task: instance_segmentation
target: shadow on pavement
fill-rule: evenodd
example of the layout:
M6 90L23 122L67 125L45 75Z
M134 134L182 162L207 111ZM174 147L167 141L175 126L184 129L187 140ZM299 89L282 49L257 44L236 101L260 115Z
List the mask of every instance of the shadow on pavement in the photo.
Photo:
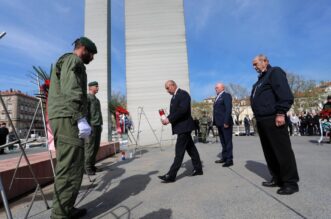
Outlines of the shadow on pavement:
M140 218L141 219L168 219L172 218L172 210L170 209L164 209L162 208L157 211L154 211Z
M271 178L271 176L267 167L265 164L259 162L248 160L246 163L245 167L252 172L259 176L267 181L269 181Z
M99 191L103 190L105 187L109 187L110 185L111 180L118 178L124 174L125 173L125 169L121 168L118 168L122 165L124 165L130 163L136 159L138 159L141 157L135 157L128 159L119 161L115 163L102 163L101 167L103 171L107 171L107 172L102 178L101 182L99 183L98 184L98 188L95 190ZM141 150L142 154L148 153L148 150Z
M80 207L88 209L88 214L83 218L92 218L105 213L131 196L136 195L145 190L147 186L151 180L150 176L159 172L157 171L152 171L146 174L139 174L131 176L120 181L118 185L114 188L110 189L110 191L106 190L101 196L90 202ZM107 180L105 177L103 180Z
M193 169L193 167L191 159L187 160L186 162L182 163L181 168L183 168L187 169L176 177L176 181L177 181L183 178L183 177L190 176L191 176ZM202 165L202 167L204 167L203 162L204 161L201 161Z
M189 176L193 170L193 168L191 160L187 160L186 162L182 163L181 168L185 168L185 171L180 174L176 177L176 181L180 180L181 179L186 176Z
M324 143L328 143L326 140L325 136L320 144L318 141L318 139L311 139L307 142L311 142L310 143L314 144L314 146L318 146Z

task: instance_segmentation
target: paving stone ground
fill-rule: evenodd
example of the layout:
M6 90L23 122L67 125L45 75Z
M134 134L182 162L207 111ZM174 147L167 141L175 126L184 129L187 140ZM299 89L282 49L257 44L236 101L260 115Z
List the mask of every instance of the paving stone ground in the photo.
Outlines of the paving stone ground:
M220 143L197 144L204 167L204 175L191 177L192 166L188 155L186 154L176 182L168 184L161 183L157 176L165 174L173 161L174 153L174 145L163 146L162 149L149 147L143 148L131 159L119 162L119 157L108 158L97 164L105 170L92 177L93 183L85 175L77 203L77 207L88 208L88 214L83 218L101 218L114 219L121 218L166 219L170 218L179 219L259 218L331 218L331 144L317 145L316 141L317 137L291 137L300 177L300 192L289 196L281 196L276 193L277 188L266 188L261 186L261 182L270 179L258 137L234 136L234 166L226 168L214 163L220 151ZM10 205L14 218L23 218L27 210L31 195L10 203ZM29 218L43 219L50 217L50 210L46 210L45 205L38 194L37 200L32 207ZM52 193L52 185L43 188L48 201L51 207ZM0 218L5 218L4 208L0 210Z

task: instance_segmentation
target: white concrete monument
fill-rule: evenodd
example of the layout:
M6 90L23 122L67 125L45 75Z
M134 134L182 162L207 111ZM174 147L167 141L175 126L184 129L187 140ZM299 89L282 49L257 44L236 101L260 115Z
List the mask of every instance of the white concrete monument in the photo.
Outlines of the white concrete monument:
M101 142L107 142L111 140L111 122L108 107L108 100L110 99L111 89L110 46L110 0L85 0L85 31L84 35L94 41L97 47L98 53L94 56L94 60L90 64L86 66L87 70L88 82L93 81L98 81L99 85L99 92L97 95L100 101L103 118L103 129L101 138Z
M170 140L172 137L170 124L162 129L158 111L161 107L169 111L169 107L171 97L165 90L164 84L167 80L171 79L176 81L179 87L189 91L189 78L187 58L186 38L184 18L183 0L125 0L125 31L126 53L126 82L128 109L134 122L135 132L138 128L139 118L138 107L142 107L159 140L162 132L163 140ZM140 123L140 144L145 145L158 143L144 115L142 115Z

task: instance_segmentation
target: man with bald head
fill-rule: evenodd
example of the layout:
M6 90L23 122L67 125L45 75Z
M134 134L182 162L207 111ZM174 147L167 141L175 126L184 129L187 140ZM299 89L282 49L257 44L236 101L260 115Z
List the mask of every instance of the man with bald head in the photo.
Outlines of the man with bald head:
M222 167L229 167L233 165L233 151L232 134L233 130L232 107L232 98L230 94L224 91L225 89L224 84L218 82L215 86L215 90L217 95L213 107L213 121L214 125L218 128L219 135L222 147L221 159L214 162L217 163L223 163Z
M252 63L254 68L258 73L258 80L253 86L251 97L251 106L257 122L257 126L265 158L272 177L271 181L263 182L262 185L268 187L281 187L277 191L278 194L283 195L289 195L299 191L298 183L299 179L294 152L293 152L286 122L286 115L292 104L294 99L287 80L285 72L281 68L270 66L268 58L264 55L259 55L254 58Z
M199 154L197 149L192 139L191 132L195 129L195 125L193 119L191 115L191 100L190 95L186 91L181 89L177 87L177 85L174 80L170 80L165 83L165 88L172 97L170 105L170 113L166 119L162 120L163 125L167 125L170 123L172 126L172 130L173 134L177 134L177 139L175 149L175 157L174 161L167 174L158 177L166 183L174 182L176 178L177 173L182 164L185 153L186 150L191 158L194 169L191 175L194 176L199 175L203 175L202 166Z

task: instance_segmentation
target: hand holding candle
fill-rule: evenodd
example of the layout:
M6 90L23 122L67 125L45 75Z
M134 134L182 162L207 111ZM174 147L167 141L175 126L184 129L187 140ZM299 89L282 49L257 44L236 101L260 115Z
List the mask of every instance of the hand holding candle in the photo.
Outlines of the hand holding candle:
M160 109L159 112L161 119L161 121L163 125L167 125L169 122L169 120L167 118L163 109Z

